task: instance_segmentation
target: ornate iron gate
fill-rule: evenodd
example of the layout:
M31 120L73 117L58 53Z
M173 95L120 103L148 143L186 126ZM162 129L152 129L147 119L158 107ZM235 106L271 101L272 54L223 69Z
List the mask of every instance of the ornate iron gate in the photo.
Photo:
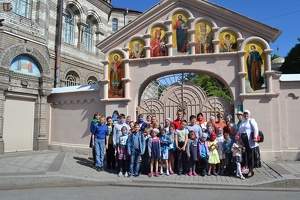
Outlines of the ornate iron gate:
M175 119L177 110L180 109L184 110L185 114L185 118L187 121L190 115L197 115L197 113L202 112L206 120L208 120L210 116L215 116L219 112L226 114L232 114L233 110L232 106L228 101L221 97L212 96L208 97L206 92L204 89L193 83L186 81L185 82L184 73L180 74L175 74L163 77L160 78L150 83L145 89L140 101L140 104L137 109L137 114L151 115L155 115L158 121L163 124L165 118L170 117L171 119Z

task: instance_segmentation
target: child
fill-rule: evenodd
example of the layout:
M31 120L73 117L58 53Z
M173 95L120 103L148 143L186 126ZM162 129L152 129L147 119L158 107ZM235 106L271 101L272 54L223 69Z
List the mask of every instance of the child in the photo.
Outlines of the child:
M118 175L119 177L122 176L124 171L125 171L125 177L128 177L128 164L127 147L127 143L128 135L126 134L127 132L127 127L125 126L124 125L121 129L122 134L119 138L118 149L117 149L119 157L118 155L118 157L120 165L120 170Z
M161 149L161 156L162 154L160 169L160 175L164 174L163 173L163 165L165 162L166 170L166 175L169 176L170 174L169 175L168 158L169 150L169 146L171 143L171 141L169 135L166 134L166 130L165 129L161 129L159 139L160 137Z
M175 135L176 136L175 139L178 156L178 175L186 174L187 160L186 151L186 147L188 140L188 130L186 129L187 123L187 121L186 120L182 120L180 124L180 128L176 130Z
M154 122L153 124L153 128L155 128L159 130L160 132L161 128L159 122Z
M189 134L190 139L188 141L186 150L187 154L187 158L189 159L189 170L188 175L190 176L192 175L197 176L196 169L196 161L198 161L198 157L197 152L198 148L197 144L198 145L196 134L194 131L190 131Z
M113 127L114 127L112 119L109 115L106 119L107 123L107 125L109 132L108 146L107 153L107 167L108 169L112 168L115 169L116 167L116 166L115 149L113 145Z
M220 162L218 165L218 172L216 172L220 175L223 175L224 174L225 162L225 154L223 150L223 144L224 140L223 131L223 127L219 127L221 126L217 127L216 126L217 132L217 136L216 138L218 142L218 150Z
M150 170L149 177L153 177L153 165L155 162L155 176L157 177L159 176L158 169L158 160L159 160L161 156L161 152L160 141L158 137L157 136L159 132L159 130L155 128L152 132L152 138L150 138L148 142L148 146L149 156L151 160L150 165Z
M239 179L244 179L246 178L242 175L241 168L242 156L242 152L245 151L245 147L242 144L242 142L239 135L236 135L235 137L235 141L232 146L232 162L235 162L236 164L236 177L241 178Z
M145 147L145 151L143 155L142 156L141 172L142 174L146 174L146 176L149 172L149 156L148 147L148 143L150 136L150 128L148 128L146 127L143 133L144 135Z
M208 136L207 140L210 140L210 136L214 131L213 130L213 126L209 123L207 123L207 131L206 132Z
M208 134L206 133L202 133L202 135L198 142L198 153L200 160L200 166L202 170L201 176L205 176L208 164L208 160L210 153L208 146L208 142L206 141L208 136Z
M131 134L134 130L134 125L135 125L134 121L130 121L128 125L129 125L130 129L128 133Z
M233 140L231 140L230 135L228 133L224 133L224 140L223 147L223 151L225 154L225 164L226 166L225 175L231 175L232 171L232 164L231 160L232 158L232 154L231 147L232 149Z
M213 168L213 172L212 174L216 176L219 175L216 172L216 164L220 163L218 149L218 141L216 139L216 134L213 132L210 137L210 141L208 143L209 150L210 152L208 161L209 165L208 176L211 176L211 171Z
M140 156L144 154L145 150L145 143L143 134L139 131L140 129L140 127L138 123L134 123L134 128L132 132L128 137L127 148L128 154L130 157L130 172L128 175L128 177L132 177L130 176L133 175L138 178L139 174L140 160Z
M176 155L176 151L175 134L175 127L172 123L169 128L169 132L168 134L170 138L171 142L171 144L169 146L169 170L170 168L169 172L171 175L175 172L173 172L174 166L174 162Z

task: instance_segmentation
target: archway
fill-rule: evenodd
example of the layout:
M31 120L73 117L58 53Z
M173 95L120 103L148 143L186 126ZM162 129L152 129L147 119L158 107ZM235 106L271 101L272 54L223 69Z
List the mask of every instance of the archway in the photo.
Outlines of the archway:
M228 90L222 82L215 78L208 76L210 80L210 84L215 84L215 87L203 84L196 84L193 77L207 78L205 74L187 73L176 73L162 76L150 82L144 90L139 100L139 104L137 108L137 114L141 113L147 115L155 115L158 121L163 124L165 118L169 117L173 120L176 116L176 111L181 108L185 113L185 118L187 121L190 115L195 115L201 111L204 115L205 119L209 119L210 116L215 116L218 112L226 114L233 114L233 109L232 98ZM216 86L227 95L225 98L220 95L216 95Z

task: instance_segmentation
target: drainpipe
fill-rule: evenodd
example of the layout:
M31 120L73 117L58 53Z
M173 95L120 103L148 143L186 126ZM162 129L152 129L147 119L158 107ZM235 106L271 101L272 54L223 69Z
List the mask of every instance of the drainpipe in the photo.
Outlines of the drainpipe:
M57 31L56 39L55 52L56 56L55 67L55 88L56 88L60 87L60 76L61 58L61 49L62 31L62 25L63 7L63 0L58 0L58 8Z
M127 8L124 13L124 27L127 23L127 20L128 8Z

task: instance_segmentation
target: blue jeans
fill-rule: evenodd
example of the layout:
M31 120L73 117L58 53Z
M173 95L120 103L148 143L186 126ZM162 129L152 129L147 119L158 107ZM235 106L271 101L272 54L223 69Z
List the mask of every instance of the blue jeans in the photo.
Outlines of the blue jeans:
M105 139L99 139L95 138L94 141L95 144L94 144L96 152L96 167L104 167L104 159L105 143Z
M138 174L139 173L140 161L140 151L136 151L136 150L132 152L131 153L130 168L130 170L129 168L130 173Z

